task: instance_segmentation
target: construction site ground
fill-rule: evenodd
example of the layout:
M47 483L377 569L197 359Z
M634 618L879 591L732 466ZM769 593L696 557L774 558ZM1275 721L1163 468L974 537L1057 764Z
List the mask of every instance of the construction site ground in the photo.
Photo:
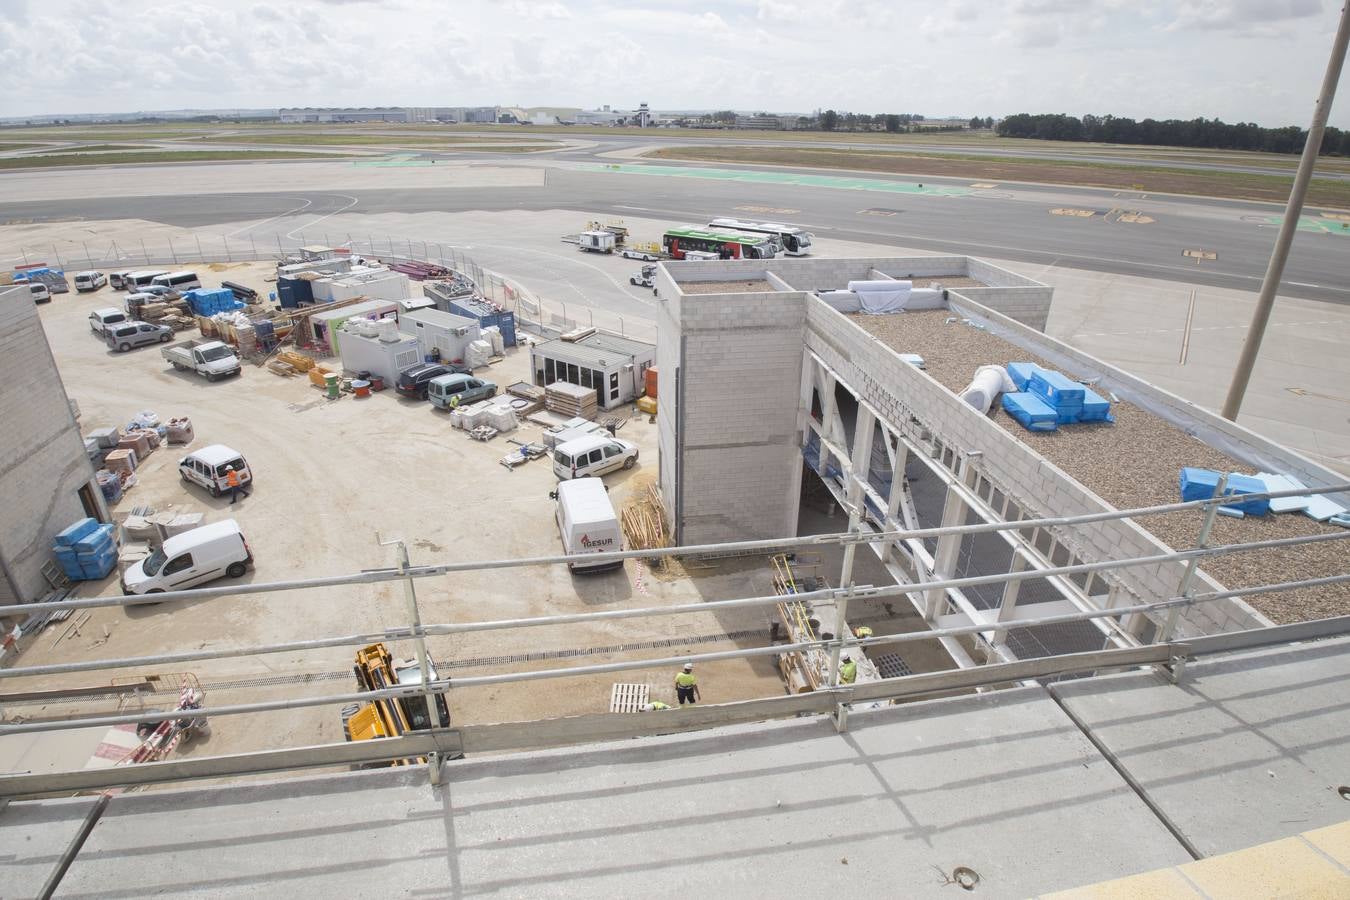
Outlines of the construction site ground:
M91 294L64 294L40 312L66 388L80 406L82 429L125 424L140 410L192 418L196 439L186 447L161 445L137 471L137 483L112 509L118 520L143 504L160 511L205 512L207 522L236 517L254 551L257 565L242 581L272 582L392 566L397 557L379 542L404 538L414 564L528 557L562 552L549 493L557 482L547 458L508 470L498 461L515 447L503 436L481 443L450 427L448 413L385 391L369 398L328 400L304 376L285 378L247 363L240 377L212 384L167 366L156 346L114 354L90 332L86 317L95 308L121 304L122 295L106 288ZM187 670L199 675L210 706L355 691L351 647L249 657L250 646L404 627L409 621L401 582L95 610L77 634L56 641L71 621L52 626L28 645L17 665L142 656L202 648L240 647L242 657L183 665L10 680L9 692L103 684L111 677ZM700 563L676 578L630 561L619 573L575 577L562 566L488 571L420 581L417 588L423 622L444 623L617 609L772 593L771 574L762 558ZM439 670L453 677L597 663L646 655L655 658L768 644L769 608L432 638L428 643ZM652 698L674 703L673 667L616 674L466 689L450 695L451 718L462 723L522 720L607 711L614 682L648 683ZM327 706L214 720L210 737L183 748L187 755L237 752L342 740L338 708ZM186 451L216 442L244 453L258 479L251 495L233 506L179 480L175 464ZM772 659L763 657L699 666L702 696L708 702L777 695L784 689ZM620 436L638 444L642 458L636 469L605 477L617 506L652 482L657 455L656 426L627 408ZM54 764L42 741L11 735L0 740L0 764L7 772ZM229 278L266 292L265 263L199 267L207 283ZM480 374L501 386L528 378L528 350L519 347ZM6 713L35 719L108 709L107 704L63 703L9 707ZM79 597L119 594L117 578L82 584ZM152 707L176 701L177 688L151 698ZM541 427L528 424L512 437L536 440ZM411 657L413 646L396 642L395 654Z

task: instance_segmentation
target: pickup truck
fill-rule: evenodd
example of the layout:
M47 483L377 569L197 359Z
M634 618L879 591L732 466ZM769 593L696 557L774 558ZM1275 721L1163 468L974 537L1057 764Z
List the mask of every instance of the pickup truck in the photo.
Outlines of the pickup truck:
M175 369L182 371L194 371L210 381L237 374L241 371L239 358L230 346L219 341L207 341L195 340L172 347L165 348L161 351L164 358L170 362Z

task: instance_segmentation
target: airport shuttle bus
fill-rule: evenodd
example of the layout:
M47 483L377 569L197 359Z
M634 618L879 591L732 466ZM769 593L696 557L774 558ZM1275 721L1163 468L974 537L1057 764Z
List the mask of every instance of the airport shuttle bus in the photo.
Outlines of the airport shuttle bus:
M812 243L812 234L795 226L772 223L759 223L742 221L731 218L715 218L709 224L708 228L723 230L728 229L743 233L767 235L774 239L786 256L803 256L809 254Z
M737 259L741 258L762 259L773 258L776 254L775 245L769 236L710 230L690 226L667 230L662 236L662 248L672 259L683 260L687 252L715 253L722 259Z

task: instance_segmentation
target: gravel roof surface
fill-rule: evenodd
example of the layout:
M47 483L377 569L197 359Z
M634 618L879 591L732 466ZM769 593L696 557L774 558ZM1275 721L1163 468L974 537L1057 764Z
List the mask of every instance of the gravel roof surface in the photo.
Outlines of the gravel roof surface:
M1142 507L1180 501L1178 479L1181 467L1193 466L1252 474L1257 470L1189 435L1153 413L1125 401L1111 404L1116 423L1069 425L1049 433L1029 432L996 404L990 418L1116 508ZM848 317L897 351L922 354L929 375L954 392L964 390L979 365L1027 361L1053 368L1049 363L999 337L958 321L945 325L951 311L939 310L876 316L851 313ZM1230 589L1350 573L1350 542L1332 542L1234 554L1207 560L1202 569ZM1247 602L1278 624L1350 614L1350 582L1335 585L1255 596ZM1337 526L1319 523L1297 512L1256 518L1216 518L1211 545L1246 542L1345 531ZM1170 547L1182 549L1194 546L1204 514L1197 510L1144 518L1137 521Z

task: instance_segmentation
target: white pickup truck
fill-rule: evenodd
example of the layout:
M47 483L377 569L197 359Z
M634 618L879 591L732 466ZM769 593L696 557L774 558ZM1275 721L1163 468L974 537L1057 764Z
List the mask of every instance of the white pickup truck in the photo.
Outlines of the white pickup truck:
M205 341L195 340L187 343L162 349L162 354L177 370L184 371L188 370L196 372L211 381L237 374L241 371L239 358L230 346L220 341Z

